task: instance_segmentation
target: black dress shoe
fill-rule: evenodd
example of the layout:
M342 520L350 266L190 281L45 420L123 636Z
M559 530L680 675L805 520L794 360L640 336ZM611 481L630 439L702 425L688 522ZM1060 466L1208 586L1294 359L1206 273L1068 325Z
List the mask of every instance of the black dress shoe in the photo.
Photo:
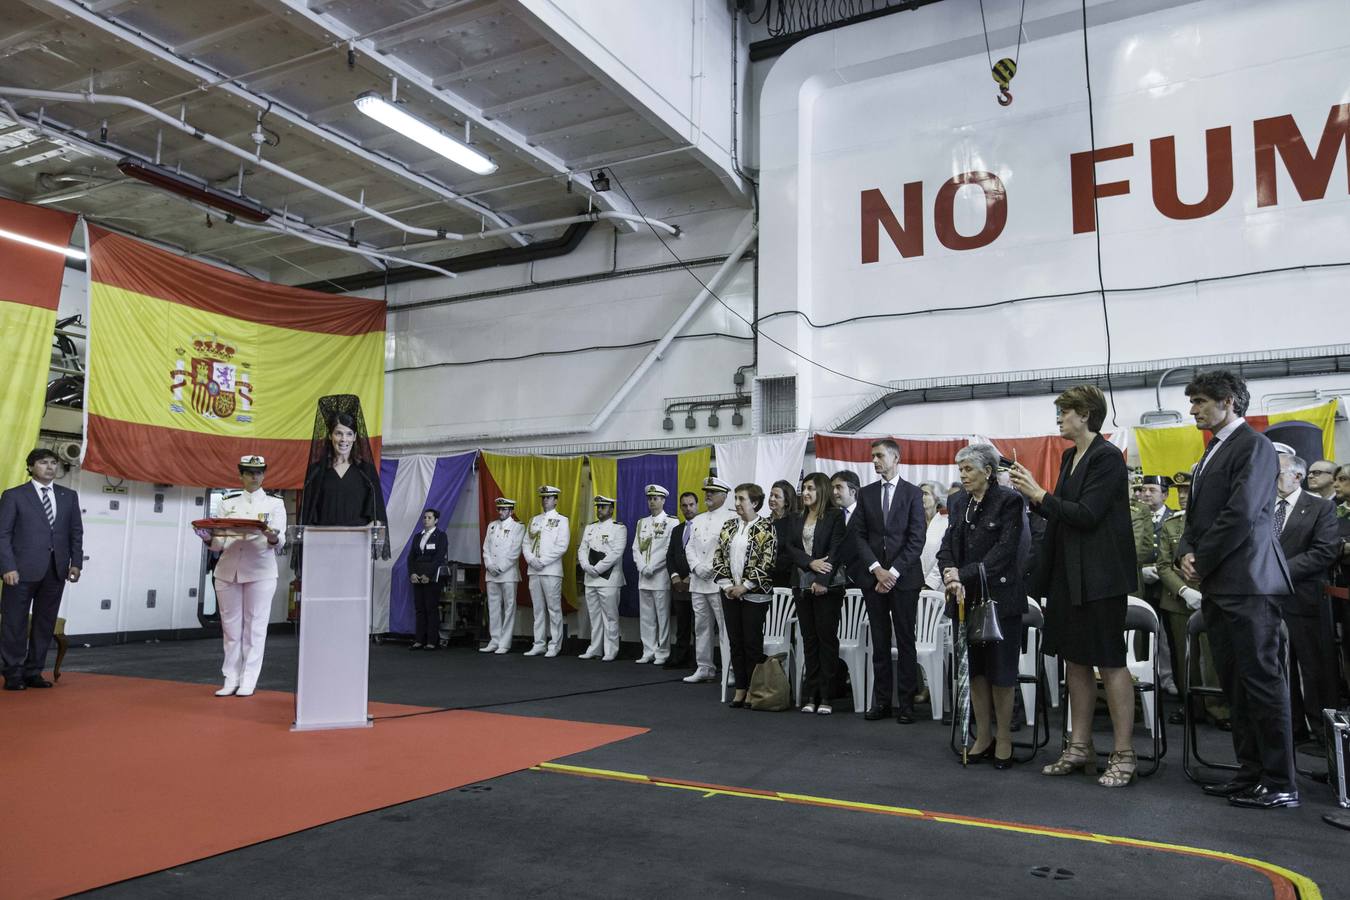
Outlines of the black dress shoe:
M902 710L896 714L896 720L898 724L904 725L913 724L915 721L912 710Z
M1262 809L1271 809L1283 807L1296 808L1300 806L1299 795L1296 791L1282 792L1273 790L1262 784L1258 784L1242 792L1229 796L1228 801L1231 805L1247 808Z
M1256 786L1249 782L1230 781L1221 783L1202 785L1202 791L1209 796L1226 798L1249 790Z
M25 685L23 682L16 679L6 679L4 685L4 690L9 691L20 691L25 690Z
M1185 720L1184 712L1181 710L1174 710L1167 716L1167 723L1170 724L1177 725L1184 724Z
M993 762L993 767L998 770L1006 770L1012 768L1015 761L1012 753L1006 758L1002 758L995 756L991 757Z
M1231 733L1232 729L1231 719L1226 718L1214 719L1214 727L1221 731Z
M892 710L891 706L877 707L874 706L865 712L864 717L865 721L875 721L889 718L892 714Z
M26 677L23 682L24 686L30 688L49 688L53 687L53 682L47 680L39 675Z

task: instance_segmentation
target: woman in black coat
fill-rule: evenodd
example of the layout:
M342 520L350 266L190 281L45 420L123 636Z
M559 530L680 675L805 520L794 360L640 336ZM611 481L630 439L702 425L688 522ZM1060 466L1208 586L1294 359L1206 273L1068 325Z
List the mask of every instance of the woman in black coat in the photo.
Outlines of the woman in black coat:
M416 619L414 642L409 649L435 650L439 644L439 607L443 570L448 558L448 538L445 532L438 528L439 510L429 508L424 511L422 517L423 529L412 539L407 566L413 590Z
M845 534L843 511L833 507L829 476L815 471L804 478L801 494L803 513L793 518L793 526L789 539L789 552L795 565L798 621L802 636L804 659L802 694L805 702L801 709L803 713L831 714L834 684L839 661L838 628L844 589L844 567L837 562Z
M996 602L1003 641L969 645L970 692L977 733L968 758L975 760L992 759L996 768L1005 769L1012 765L1012 743L1011 730L1020 650L1021 618L1027 604L1022 574L1031 541L1025 504L1020 494L997 483L998 452L990 444L978 443L962 448L955 457L963 489L949 500L948 526L936 558L947 594L964 596L967 608L987 598Z
M801 517L796 489L784 479L772 483L767 499L776 540L776 554L770 574L772 588L791 588L796 586L795 567L790 550L790 542L793 531L800 528Z
M1128 594L1136 588L1137 572L1128 496L1128 470L1122 453L1099 434L1106 415L1106 399L1098 387L1088 385L1068 389L1055 400L1060 434L1075 444L1063 454L1058 482L1053 494L1040 487L1030 471L1015 462L1011 474L1013 484L1048 521L1033 588L1047 598L1044 653L1063 657L1073 714L1069 742L1058 761L1042 769L1045 775L1066 775L1076 771L1095 774L1096 754L1090 735L1096 699L1095 667L1100 670L1114 731L1114 750L1098 783L1107 787L1124 787L1134 780L1137 762L1131 743L1134 709L1133 687L1126 663L1124 634Z

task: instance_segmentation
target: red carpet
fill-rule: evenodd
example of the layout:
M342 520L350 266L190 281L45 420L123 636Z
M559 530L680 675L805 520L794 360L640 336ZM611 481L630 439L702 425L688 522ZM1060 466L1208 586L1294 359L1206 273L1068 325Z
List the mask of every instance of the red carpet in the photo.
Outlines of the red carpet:
M248 699L212 697L213 686L69 672L53 690L0 694L0 801L9 811L22 810L23 827L0 841L0 897L48 899L156 871L357 814L441 792L640 734L646 729L464 711L377 722L374 728L292 733L293 695L263 691ZM417 707L371 703L371 714L379 716L416 711Z

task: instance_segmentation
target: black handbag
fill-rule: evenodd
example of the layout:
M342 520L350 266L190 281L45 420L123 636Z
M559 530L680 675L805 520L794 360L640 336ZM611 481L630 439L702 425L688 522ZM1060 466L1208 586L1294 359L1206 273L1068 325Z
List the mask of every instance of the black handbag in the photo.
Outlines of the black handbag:
M1001 642L1004 637L999 623L997 603L989 593L985 567L981 561L979 568L981 595L978 602L968 611L966 623L968 641L972 644L984 644Z

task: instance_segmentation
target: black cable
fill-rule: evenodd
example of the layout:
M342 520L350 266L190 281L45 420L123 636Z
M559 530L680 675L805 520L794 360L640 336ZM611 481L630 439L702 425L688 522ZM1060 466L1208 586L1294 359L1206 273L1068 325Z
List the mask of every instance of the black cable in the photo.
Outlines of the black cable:
M1090 138L1090 158L1093 168L1093 179L1094 234L1096 255L1096 263L1106 342L1106 359L1105 374L1110 400L1113 427L1118 428L1113 382L1111 377L1112 343L1109 312L1102 264L1101 235L1102 224L1098 212L1095 166L1096 162L1095 127L1091 82L1086 9L1086 0L1081 0L1083 45Z
M571 349L541 351L509 357L499 357L459 361L451 361L432 363L422 365L391 368L387 372L419 371L428 369L477 365L486 363L513 362L532 358L548 356L561 356L587 352L628 349L659 344L660 338L653 338L624 344L606 345L596 345ZM676 336L676 340L707 338L715 337L746 341L753 340L753 337L719 332L707 332Z
M672 678L639 683L576 691L550 695L474 705L444 707L431 709L420 710L416 712L372 717L374 721L409 718L454 711L488 709L497 707L591 695L663 684L682 682L682 678Z
M783 310L760 317L760 322L784 316L795 316L805 321L810 328L822 330L869 320L913 317L944 313L980 311L998 307L1016 305L1032 301L1062 299L1102 293L1101 289L1024 296L965 306L936 307L898 312L865 314L818 324L801 310ZM1350 261L1345 262L1308 264L1264 269L1204 277L1175 282L1105 289L1106 294L1121 294L1147 292L1185 286L1198 286L1202 284L1274 274L1321 269L1350 267Z
M773 338L761 333L756 322L746 318L728 304L679 257L660 233L651 223L626 190L615 173L610 169L611 178L637 214L641 216L653 234L667 251L695 281L699 283L724 309L748 326L754 336L761 337L807 363L830 373L854 382L888 391L892 389L891 385L874 382L846 374L816 361Z

